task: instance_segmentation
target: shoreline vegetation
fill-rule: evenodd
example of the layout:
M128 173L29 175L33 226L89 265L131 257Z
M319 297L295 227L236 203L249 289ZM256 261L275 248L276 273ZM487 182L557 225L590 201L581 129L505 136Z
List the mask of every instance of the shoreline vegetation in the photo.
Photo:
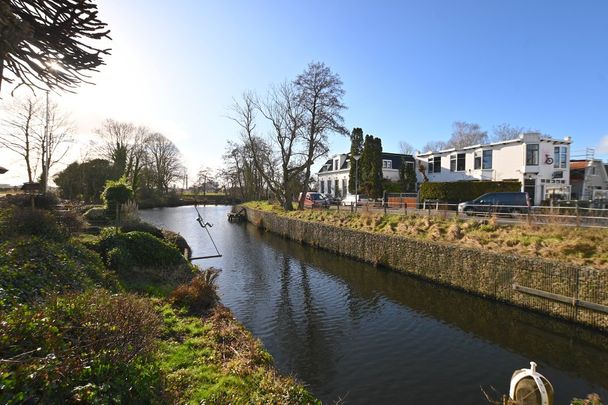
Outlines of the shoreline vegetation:
M608 271L608 229L566 227L558 225L499 225L493 216L484 221L466 220L459 218L444 218L432 216L389 214L390 215L362 210L358 214L347 211L321 210L303 210L285 211L280 207L265 202L258 201L242 204L255 209L270 212L290 218L372 233L401 236L420 240L450 243L455 245L489 250L496 253L504 253L556 260L567 263L591 267Z
M121 228L102 227L98 235L82 233L85 224L80 216L72 212L59 212L52 209L34 209L4 204L0 209L0 314L2 321L0 340L0 402L9 404L27 402L78 402L91 403L122 402L157 403L320 403L294 378L279 375L274 367L272 358L259 341L250 334L219 301L215 280L218 271L212 269L202 270L190 264L182 252L190 252L187 242L179 235L133 219L125 221Z

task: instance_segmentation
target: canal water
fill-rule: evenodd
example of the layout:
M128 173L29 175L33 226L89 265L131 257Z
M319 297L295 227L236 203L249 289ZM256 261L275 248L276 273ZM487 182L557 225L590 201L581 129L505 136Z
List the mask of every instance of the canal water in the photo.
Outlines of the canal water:
M223 257L199 262L202 267L220 268L219 290L222 301L249 330L262 341L282 373L294 375L326 404L341 400L349 404L487 404L480 387L490 392L508 393L510 377L514 370L529 366L529 361L537 361L540 371L554 384L557 404L569 404L570 399L595 392L608 401L608 336L432 284L388 270L381 269L324 251L302 245L259 230L250 224L231 224L226 219L229 206L198 207L204 219L214 225L210 230ZM188 240L196 257L215 253L212 244L197 222L193 206L145 210L139 212L143 220L180 233Z

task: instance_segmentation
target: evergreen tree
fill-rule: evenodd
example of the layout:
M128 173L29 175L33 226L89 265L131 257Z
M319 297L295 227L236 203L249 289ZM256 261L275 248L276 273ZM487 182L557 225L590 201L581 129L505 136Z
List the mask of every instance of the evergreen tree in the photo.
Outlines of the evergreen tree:
M406 192L415 192L416 190L416 185L417 181L413 163L411 164L407 164L404 162L402 162L402 168L404 164L405 165L404 190Z
M359 188L371 198L379 198L382 194L382 180L383 176L382 169L382 150L381 139L370 135L366 135L361 156L359 169L361 173L362 186Z
M351 138L350 161L348 190L350 194L354 194L356 185L355 181L356 175L356 169L358 164L355 163L354 155L361 155L363 146L363 130L360 128L354 128L352 131ZM359 183L359 187L361 187L361 168L360 166L358 171Z

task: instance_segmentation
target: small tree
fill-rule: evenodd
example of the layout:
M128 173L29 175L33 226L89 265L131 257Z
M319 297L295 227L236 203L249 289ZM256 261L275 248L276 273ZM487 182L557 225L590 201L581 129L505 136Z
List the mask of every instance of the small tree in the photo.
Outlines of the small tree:
M133 191L126 178L122 177L117 180L108 180L102 195L102 199L105 204L107 212L112 216L113 212L118 226L120 223L120 209L122 205L133 199Z
M361 185L361 167L357 168L358 163L355 162L354 155L361 155L363 147L363 130L360 128L353 128L351 136L350 163L349 174L348 190L351 194L355 194L356 180L357 175L358 177L358 184Z
M416 188L416 183L417 181L413 163L408 164L404 157L401 160L401 165L399 171L399 180L401 187L401 192L414 192Z

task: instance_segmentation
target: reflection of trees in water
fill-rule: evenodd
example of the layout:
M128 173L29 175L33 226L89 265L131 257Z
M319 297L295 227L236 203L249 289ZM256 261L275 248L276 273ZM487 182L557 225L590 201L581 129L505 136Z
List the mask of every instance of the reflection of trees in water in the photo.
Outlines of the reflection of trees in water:
M608 339L603 334L504 304L488 300L391 271L381 269L318 249L301 245L269 234L264 241L272 246L288 253L308 265L342 281L348 287L348 303L351 320L355 320L375 309L382 297L420 313L449 324L489 342L524 356L557 368L577 373L593 383L608 387L608 367L598 366L608 363Z

